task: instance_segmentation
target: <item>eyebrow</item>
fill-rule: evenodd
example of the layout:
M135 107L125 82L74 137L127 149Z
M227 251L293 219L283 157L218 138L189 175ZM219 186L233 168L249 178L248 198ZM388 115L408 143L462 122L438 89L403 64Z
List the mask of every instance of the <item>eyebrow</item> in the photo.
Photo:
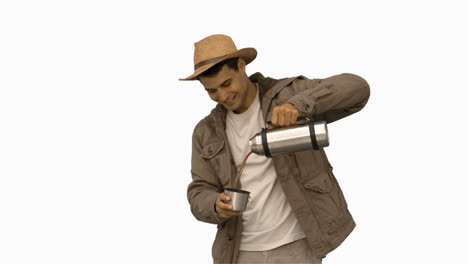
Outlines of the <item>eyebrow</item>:
M221 86L225 84L230 81L231 81L232 78L230 78L226 80L221 83L222 84L218 86ZM218 88L205 88L206 91L215 90Z

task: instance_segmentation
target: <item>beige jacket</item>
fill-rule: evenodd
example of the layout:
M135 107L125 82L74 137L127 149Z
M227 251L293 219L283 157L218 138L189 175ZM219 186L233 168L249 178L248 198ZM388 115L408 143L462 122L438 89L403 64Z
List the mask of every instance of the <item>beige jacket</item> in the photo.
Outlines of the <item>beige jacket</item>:
M349 211L342 192L323 149L297 152L273 157L274 166L280 183L296 217L305 234L312 252L319 257L323 257L340 245L355 227L355 223ZM216 198L225 187L241 188L241 186L234 186L236 169L225 131L226 108L218 104L207 117L200 121L194 130L192 141L192 181L189 185L187 194L192 213L198 220L219 225L212 249L213 263L235 263L240 245L242 226L241 217L233 217L228 220L222 220L216 214L214 208ZM353 74L342 74L323 79L308 79L302 76L278 80L264 77L258 72L249 78L259 84L262 112L265 120L270 120L271 112L275 106L288 102L296 106L302 115L317 120L325 120L329 123L357 112L363 108L367 102L370 94L369 86L365 80Z

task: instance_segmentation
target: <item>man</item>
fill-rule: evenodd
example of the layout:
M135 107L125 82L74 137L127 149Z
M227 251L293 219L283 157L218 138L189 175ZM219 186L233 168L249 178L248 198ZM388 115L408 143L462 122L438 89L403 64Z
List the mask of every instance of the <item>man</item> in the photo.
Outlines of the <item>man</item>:
M235 183L236 172L244 157L249 151L249 139L263 128L266 121L270 121L274 128L294 125L299 116L332 122L361 110L368 100L370 92L367 82L357 75L343 74L324 79L308 79L302 76L277 80L256 73L249 77L246 72L246 66L256 58L257 52L252 48L237 49L231 38L224 35L212 35L195 43L194 62L195 72L183 80L199 80L212 100L218 103L209 115L199 122L193 132L192 145L192 181L188 187L188 198L193 215L200 221L217 224L218 229L212 249L214 263L321 263L323 257L340 245L355 227L355 223L347 208L346 202L323 149L303 151L268 158L263 156L251 155L240 179L240 184ZM250 198L246 210L242 213L232 211L230 205L226 203L231 198L223 193L224 188L235 188L250 191Z

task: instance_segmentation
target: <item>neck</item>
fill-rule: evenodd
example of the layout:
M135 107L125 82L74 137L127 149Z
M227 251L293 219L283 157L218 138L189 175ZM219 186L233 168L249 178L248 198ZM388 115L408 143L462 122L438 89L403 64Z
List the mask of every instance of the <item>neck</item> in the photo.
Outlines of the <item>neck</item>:
M250 106L253 102L256 96L257 92L257 85L254 83L249 79L247 79L249 95L250 100L248 105Z
M242 112L233 111L237 114L241 113L247 110L252 104L255 99L257 92L257 85L254 83L248 78L247 79L247 93L246 104L246 108L242 110Z

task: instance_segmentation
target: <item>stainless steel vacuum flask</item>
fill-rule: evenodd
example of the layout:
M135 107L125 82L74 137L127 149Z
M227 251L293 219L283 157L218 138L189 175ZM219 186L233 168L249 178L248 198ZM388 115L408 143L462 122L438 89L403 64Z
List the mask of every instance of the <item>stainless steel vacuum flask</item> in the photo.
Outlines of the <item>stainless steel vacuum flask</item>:
M325 121L321 121L315 122L311 120L305 124L269 130L265 128L250 139L249 144L251 151L259 155L263 155L271 158L271 157L276 155L305 150L310 149L318 150L329 145L327 125Z

